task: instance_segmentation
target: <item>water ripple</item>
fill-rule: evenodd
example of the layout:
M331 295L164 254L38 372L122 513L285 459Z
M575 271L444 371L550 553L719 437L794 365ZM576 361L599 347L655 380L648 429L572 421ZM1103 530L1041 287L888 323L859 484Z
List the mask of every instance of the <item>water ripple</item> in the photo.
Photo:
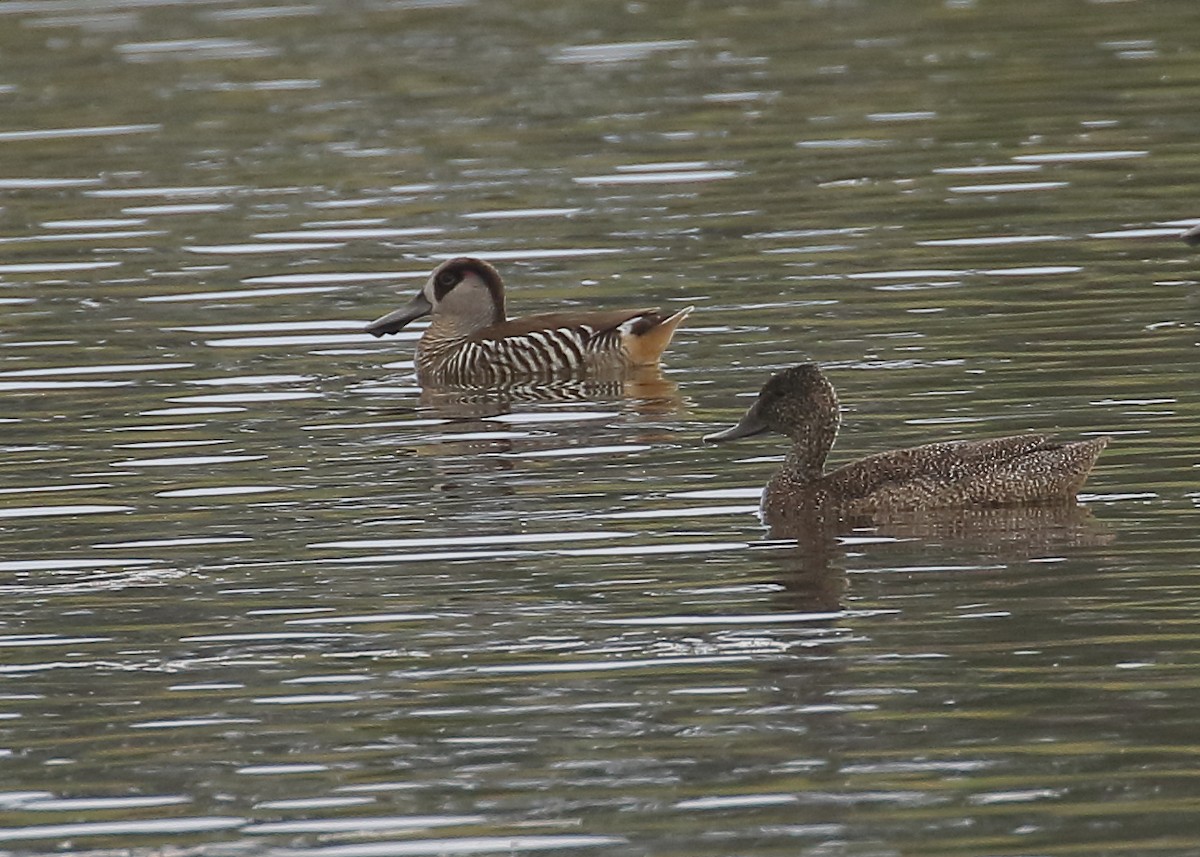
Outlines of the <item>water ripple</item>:
M232 208L232 204L226 203L167 203L163 204L157 204L125 207L121 212L132 215L180 215L223 212Z
M688 48L695 46L696 42L689 40L657 40L655 41L637 41L570 46L562 48L551 58L552 62L567 64L592 64L625 62L645 59L655 53Z
M116 50L129 62L142 63L167 60L172 61L250 59L259 59L273 56L279 53L278 49L257 44L249 40L228 38L195 38L185 39L124 43L116 46Z
M0 635L0 647L7 648L23 647L21 648L86 644L104 642L108 642L113 638L107 637L65 637L47 634L39 635Z
M229 455L195 456L166 457L142 459L126 459L109 463L113 467L194 467L215 464L230 463L266 459L267 455L245 455L231 454Z
M123 364L55 367L4 371L0 372L0 377L26 377L91 374L109 374L143 372L156 372L193 367L194 363L151 363L149 364Z
M323 345L350 343L363 343L367 336L362 332L354 334L337 334L277 336L233 337L226 339L205 340L205 345L212 347L263 347Z
M1014 156L1012 160L1022 163L1062 163L1127 159L1147 157L1151 154L1148 150L1112 150L1108 151L1090 151L1047 153L1022 155Z
M400 228L364 228L345 228L337 229L329 228L256 233L254 237L262 239L307 241L311 239L328 240L374 239L423 236L444 234L445 229L426 227Z
M243 283L250 284L279 285L329 283L347 283L381 281L390 281L400 279L425 278L430 274L427 270L415 271L351 272L310 272L294 274L265 275L244 278ZM493 258L490 253L488 258Z
M40 391L96 389L131 386L134 382L126 381L92 380L94 381L12 381L0 382L0 391L16 392L21 391Z
M81 837L158 834L166 833L181 834L226 830L240 827L247 823L245 819L234 817L217 817L174 818L170 819L149 819L126 821L103 821L53 825L33 825L17 828L0 828L0 841L14 841L44 839L66 840Z
M256 834L344 833L350 833L418 829L476 824L486 822L488 817L481 815L431 815L427 816L379 816L331 819L308 819L301 821L267 822L252 824L245 829L245 833ZM343 797L342 801L360 800Z
M130 124L128 125L91 126L48 129L0 132L0 142L11 141L27 141L48 140L85 137L120 136L149 133L153 133L163 130L160 124Z
M579 213L584 210L580 208L531 208L529 209L494 210L485 211L469 212L462 215L463 219L476 220L523 219L541 218L568 217Z
M624 185L635 185L661 183L705 182L736 177L740 174L736 170L722 169L718 170L693 170L669 172L626 173L622 174L582 176L573 179L577 184L595 186Z
M19 804L22 811L86 811L116 809L126 809L178 805L191 802L192 798L182 795L136 795L138 796L71 798L55 798L51 797L35 799Z
M624 248L584 248L562 249L536 249L532 248L525 250L487 250L484 254L489 261L501 261L584 257L619 254L627 252ZM431 258L441 260L449 259L464 255L463 251L452 253L439 253L431 254ZM422 276L428 276L427 270Z
M136 507L123 505L80 504L72 505L50 505L0 508L0 518L17 518L106 514L136 511Z
M363 695L347 693L337 694L302 694L284 695L269 697L255 697L250 700L251 704L282 705L313 705L334 704L360 701L364 699Z
M21 487L0 488L0 495L5 494L32 493L55 492L96 489L100 489L112 487L111 483L79 483L77 484L55 485L45 485Z
M139 297L139 301L151 303L162 302L182 302L239 299L250 299L262 297L292 296L337 290L344 287L336 285L319 285L313 286L293 288L251 289L186 293L166 295L155 295Z
M986 175L1036 171L1042 168L1037 164L994 164L992 165L974 165L970 166L935 168L932 172L936 174L957 175Z
M316 618L295 619L287 620L286 625L347 624L370 624L419 621L442 618L447 614L425 613L383 613L379 614L328 616Z
M146 197L189 198L229 194L241 190L239 185L216 185L214 186L155 186L120 188L109 188L85 191L85 196L100 198L114 198L118 199Z
M1059 189L1068 187L1070 183L1065 181L1044 181L1042 182L1023 182L953 186L948 189L952 192L966 194L994 194Z
M111 268L120 266L122 263L118 261L90 261L88 262L55 262L21 263L0 264L0 274L7 273L11 274L30 273L63 273Z
M455 855L494 854L514 855L529 852L622 845L628 842L627 838L615 836L575 834L557 835L541 835L515 834L510 836L470 837L441 839L389 841L321 847L299 850L278 849L272 853L278 857L444 857Z
M258 719L235 717L195 717L169 720L146 721L130 723L128 728L149 730L164 729L182 729L215 726L240 725L252 725L262 722Z
M799 622L822 622L834 619L860 618L898 613L898 610L843 610L822 612L796 613L701 615L677 615L591 620L598 625L647 626L677 625L681 626L698 625L740 625L791 624Z
M916 242L918 246L998 246L1071 240L1069 236L1059 235L1026 235L1022 236L995 236L943 239L930 239Z
M587 531L583 532L526 533L512 535L500 534L481 536L463 536L455 537L347 540L312 543L306 546L311 549L382 548L413 548L486 545L490 546L538 544L631 538L638 534L632 532L612 531Z
M186 251L199 254L228 255L245 255L291 253L301 251L308 251L340 249L345 246L345 242L281 242L279 243L252 243L217 245L190 245L182 247Z
M725 795L681 800L672 805L675 809L697 809L701 810L720 809L735 809L739 808L786 805L799 803L797 796L793 794L766 794Z
M0 191L13 190L36 190L74 188L93 186L103 184L103 180L98 178L83 177L77 178L22 178L0 178Z
M196 403L249 403L291 401L307 399L320 398L322 393L303 391L242 391L244 392L207 394L167 398L167 401L181 403L191 402Z
M120 542L98 543L91 545L96 549L119 549L153 547L176 547L215 544L227 544L254 541L249 537L232 537L208 536L204 537L187 537L164 539L152 539Z

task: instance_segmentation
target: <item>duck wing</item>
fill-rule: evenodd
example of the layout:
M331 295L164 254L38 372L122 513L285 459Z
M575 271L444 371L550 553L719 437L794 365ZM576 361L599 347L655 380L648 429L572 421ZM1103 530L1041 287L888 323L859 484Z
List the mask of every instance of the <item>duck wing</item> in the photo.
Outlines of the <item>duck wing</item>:
M607 311L554 313L534 315L494 324L477 331L467 340L467 345L492 350L497 354L524 354L544 367L577 368L585 364L593 369L617 369L640 365L654 365L669 342L676 328L693 308L687 307L666 318L653 308Z
M824 481L830 491L847 498L855 509L866 511L1040 502L1073 497L1082 485L1095 460L1107 442L1107 438L1069 443L1058 442L1044 435L1029 434L978 441L957 441L936 443L872 455L828 473Z
M656 307L639 309L579 312L565 312L537 314L509 320L480 329L473 334L471 339L476 341L495 340L527 336L532 333L540 333L559 330L579 331L589 339L605 334L634 319L651 318L657 321L659 317Z

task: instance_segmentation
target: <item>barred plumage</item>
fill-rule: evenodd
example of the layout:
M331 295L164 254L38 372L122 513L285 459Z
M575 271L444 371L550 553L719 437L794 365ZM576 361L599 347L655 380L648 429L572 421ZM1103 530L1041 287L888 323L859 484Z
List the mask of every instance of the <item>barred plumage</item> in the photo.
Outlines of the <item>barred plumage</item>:
M437 377L440 383L463 384L499 384L522 379L550 380L574 377L595 369L607 359L616 368L623 368L623 362L611 359L621 344L613 334L597 336L594 328L583 325L576 327L552 328L498 339L467 339L432 337L427 343L423 338L421 349L423 373Z
M415 319L432 312L432 322L418 344L416 361L419 380L428 385L495 386L521 381L616 376L635 366L656 364L677 326L693 308L687 307L665 319L652 309L544 314L508 321L505 315L503 285L498 273L484 261L463 257L441 263L409 306L379 318L366 329L375 336L396 332Z

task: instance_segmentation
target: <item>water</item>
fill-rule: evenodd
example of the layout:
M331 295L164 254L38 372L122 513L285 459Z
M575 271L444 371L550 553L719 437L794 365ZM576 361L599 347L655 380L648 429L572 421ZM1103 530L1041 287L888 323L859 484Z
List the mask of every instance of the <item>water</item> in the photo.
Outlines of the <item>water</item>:
M274 5L0 1L0 447L0 853L397 855L567 853L625 855L1196 854L1197 702L1196 255L1176 237L1200 216L1191 193L1199 79L1191 40L1200 12L1193 2L597 4L372 2ZM698 437L735 420L770 371L807 358L823 363L847 409L835 461L906 444L1032 430L1113 437L1075 515L974 516L803 538L764 531L753 509L783 446L767 439L705 449ZM412 293L438 259L469 251L490 258L509 280L511 311L696 304L658 374L615 388L465 399L421 392L411 374L416 329L380 343L359 328Z

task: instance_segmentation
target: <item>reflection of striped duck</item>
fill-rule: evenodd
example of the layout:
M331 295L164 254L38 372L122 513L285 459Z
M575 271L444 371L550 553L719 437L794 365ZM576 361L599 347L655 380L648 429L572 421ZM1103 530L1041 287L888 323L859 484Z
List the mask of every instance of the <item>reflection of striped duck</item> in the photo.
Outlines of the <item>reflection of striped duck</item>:
M536 403L569 404L619 399L630 400L634 410L640 412L668 412L678 404L678 390L675 384L663 376L657 366L636 368L620 379L574 379L532 380L493 386L449 385L429 385L422 389L418 403L445 417L481 417L510 413L515 407Z
M763 507L768 516L832 508L849 515L957 507L979 507L1073 501L1109 438L1063 443L1035 433L984 440L944 442L875 454L826 473L824 467L841 418L835 390L816 365L808 362L779 373L766 382L758 398L735 427L705 437L713 443L771 430L788 436L794 445L780 470L770 479L763 496Z
M418 344L416 359L418 378L424 383L463 385L497 385L523 380L617 375L635 366L655 365L677 327L693 308L687 307L666 318L653 309L550 313L508 320L505 311L504 288L500 275L490 264L478 259L462 257L443 262L433 272L420 292L404 307L373 321L365 330L376 336L397 332L413 320L432 313L432 321Z

